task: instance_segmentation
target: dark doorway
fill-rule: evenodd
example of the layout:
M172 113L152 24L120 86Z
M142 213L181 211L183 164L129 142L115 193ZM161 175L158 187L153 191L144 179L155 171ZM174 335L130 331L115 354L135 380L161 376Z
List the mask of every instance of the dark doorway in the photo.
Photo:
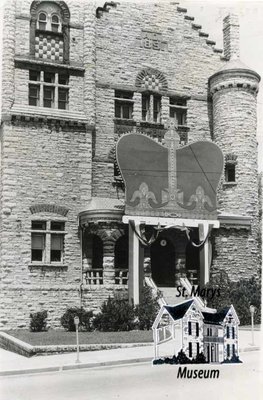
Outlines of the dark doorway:
M157 286L170 287L175 287L175 254L174 245L168 239L160 237L151 246L151 261L152 277Z

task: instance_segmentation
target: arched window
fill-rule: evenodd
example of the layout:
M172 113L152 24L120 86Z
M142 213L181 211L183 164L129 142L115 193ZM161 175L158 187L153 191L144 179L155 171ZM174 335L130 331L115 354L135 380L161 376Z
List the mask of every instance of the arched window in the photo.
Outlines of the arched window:
M100 237L94 234L85 234L84 236L83 251L83 258L84 264L86 264L88 268L97 269L102 269L103 267L103 243Z
M116 241L115 246L115 253L114 264L115 268L126 269L128 268L128 260L129 256L128 243L128 237L126 236L122 236Z
M53 14L51 18L51 28L52 32L61 32L61 22L59 16L55 14Z
M38 15L38 29L42 30L46 30L47 28L47 16L44 12L40 12Z
M30 12L31 13L30 30L30 55L40 60L50 60L59 63L65 63L69 62L69 28L70 16L68 8L64 1L33 1Z

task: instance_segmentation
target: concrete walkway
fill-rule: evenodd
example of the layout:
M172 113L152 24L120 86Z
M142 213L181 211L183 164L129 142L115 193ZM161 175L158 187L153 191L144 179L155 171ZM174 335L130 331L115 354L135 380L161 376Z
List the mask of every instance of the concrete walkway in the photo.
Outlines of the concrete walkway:
M142 362L150 362L153 358L154 351L152 343L142 347L136 347L121 349L81 352L79 357L81 362L76 364L76 353L71 353L55 355L37 356L29 358L1 349L0 350L0 376L57 371L80 368L90 368ZM251 331L239 330L239 347L242 360L242 352L260 350L261 331L254 331L255 346L251 345ZM162 353L169 356L173 355L172 348L172 341L162 345Z

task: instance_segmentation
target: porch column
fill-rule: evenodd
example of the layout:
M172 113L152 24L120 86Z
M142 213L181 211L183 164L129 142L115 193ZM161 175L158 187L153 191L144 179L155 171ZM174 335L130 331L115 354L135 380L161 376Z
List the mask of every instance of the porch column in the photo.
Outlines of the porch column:
M207 283L209 282L209 273L211 258L211 248L209 244L209 239L208 234L211 230L213 225L209 225L211 224L204 222L206 223L200 224L198 225L199 229L199 240L202 241L207 237L207 240L206 240L204 244L200 250L200 285L203 286Z
M132 303L133 301L134 305L140 304L140 300L143 283L143 270L144 254L144 250L142 246L139 241L139 240L131 226L129 221L129 273L128 286L129 302Z

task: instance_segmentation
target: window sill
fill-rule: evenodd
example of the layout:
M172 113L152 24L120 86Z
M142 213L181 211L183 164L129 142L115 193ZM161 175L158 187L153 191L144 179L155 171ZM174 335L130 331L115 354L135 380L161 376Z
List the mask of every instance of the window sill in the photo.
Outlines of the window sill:
M155 128L160 129L164 129L164 125L160 123L154 122L141 121L140 124L141 127Z
M63 32L56 32L51 30L43 29L36 29L35 33L37 34L35 35L39 34L43 34L55 36L59 36L63 38L64 34L63 36Z
M179 131L186 131L190 130L190 127L186 125L178 125L177 128Z
M224 182L223 185L224 187L228 187L237 186L237 182Z
M136 125L136 121L135 121L131 119L130 119L114 118L114 120L115 124L120 125L129 125L133 126Z
M68 266L64 264L56 263L49 263L51 264L45 263L39 263L35 262L37 263L31 263L27 266L30 268L35 268L33 267L40 268L53 268L51 269L56 268L68 268Z

